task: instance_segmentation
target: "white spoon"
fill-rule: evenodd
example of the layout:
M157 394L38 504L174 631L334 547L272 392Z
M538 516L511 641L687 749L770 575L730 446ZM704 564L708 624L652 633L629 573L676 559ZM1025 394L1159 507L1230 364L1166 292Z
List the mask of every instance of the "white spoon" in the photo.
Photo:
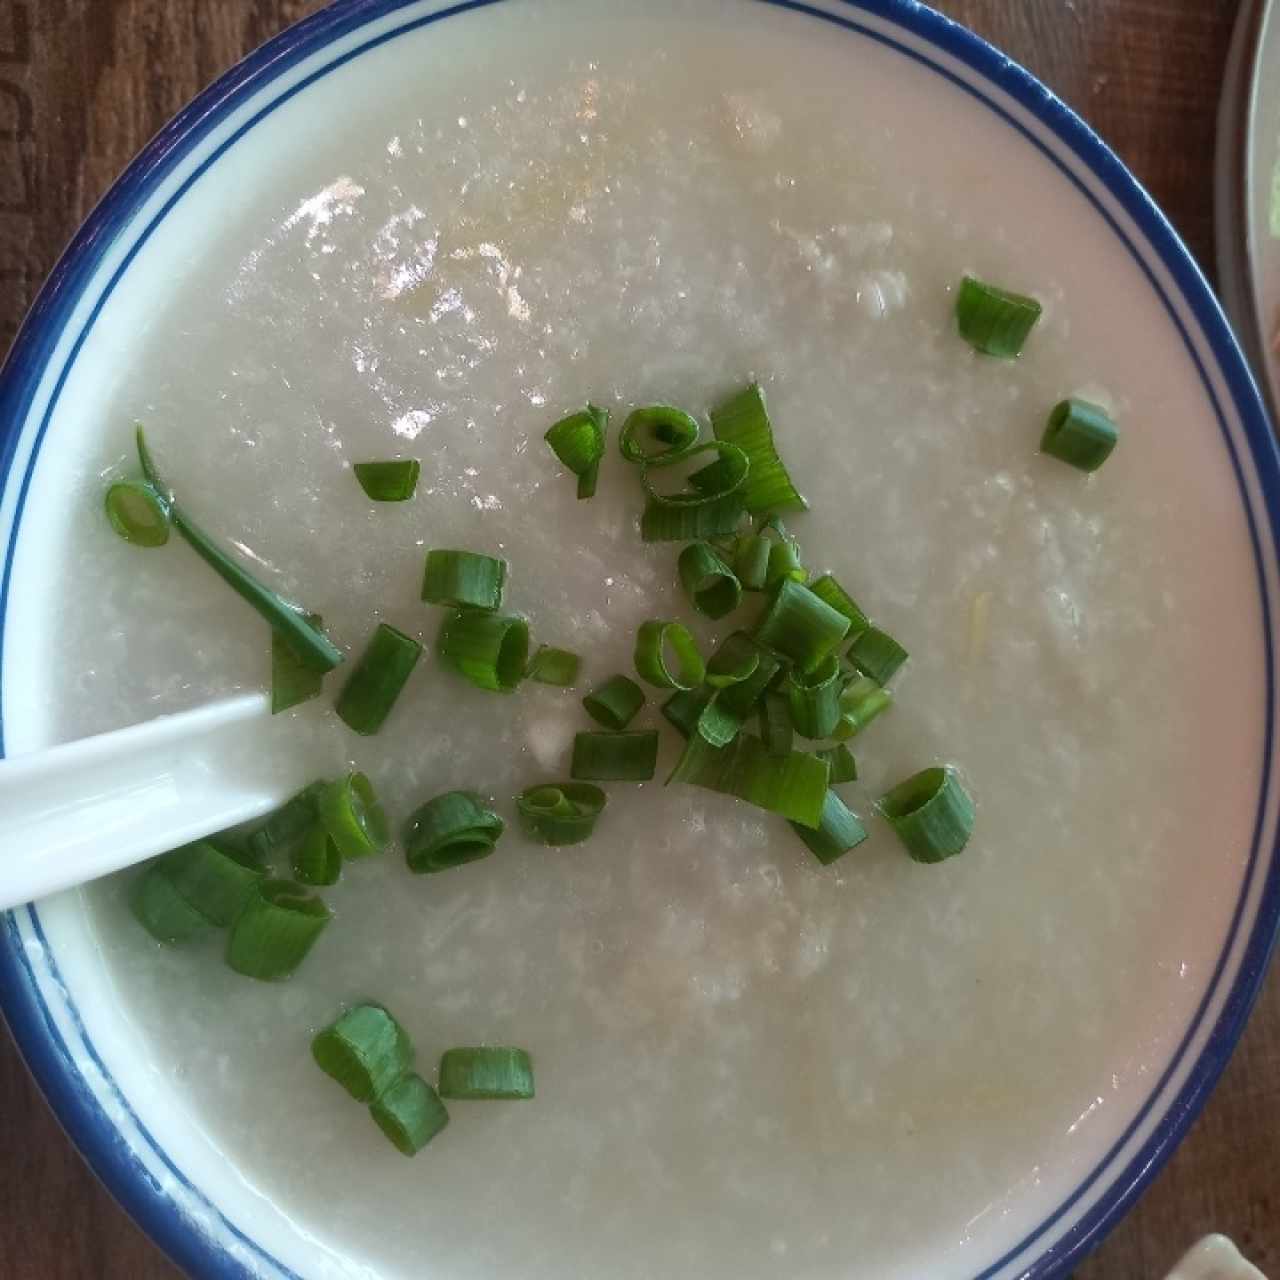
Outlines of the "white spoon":
M314 752L298 748L316 735L300 733L299 719L319 720L329 713L320 702L274 718L265 693L240 695L193 710L38 752L0 760L0 911L105 875L272 811L316 777Z

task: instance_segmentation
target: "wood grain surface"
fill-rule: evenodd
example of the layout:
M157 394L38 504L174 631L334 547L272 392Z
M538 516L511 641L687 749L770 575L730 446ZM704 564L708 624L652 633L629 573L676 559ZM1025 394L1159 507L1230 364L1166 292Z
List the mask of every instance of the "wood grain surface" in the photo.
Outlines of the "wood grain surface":
M321 5L303 0L0 0L0 350L7 346L29 302L80 220L142 144L199 89L259 43ZM1237 0L942 0L941 9L972 26L1037 73L1090 121L1145 182L1211 275L1213 125ZM1199 1233L1224 1230L1275 1280L1280 1280L1280 1029L1280 983L1273 978L1223 1082L1189 1137L1132 1214L1077 1274L1090 1280L1156 1280ZM0 1032L0 1276L7 1280L161 1280L179 1274L121 1212L72 1151L4 1033Z

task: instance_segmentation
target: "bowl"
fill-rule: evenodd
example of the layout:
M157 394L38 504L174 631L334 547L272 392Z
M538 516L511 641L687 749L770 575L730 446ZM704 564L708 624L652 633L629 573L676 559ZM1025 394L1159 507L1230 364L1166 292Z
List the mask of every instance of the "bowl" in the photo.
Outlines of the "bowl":
M1270 424L1242 355L1205 281L1169 224L1114 154L1043 85L968 32L912 0L766 0L736 7L708 3L698 21L752 24L777 41L819 39L852 68L891 68L902 89L896 108L931 101L935 127L963 150L979 133L995 158L992 182L1015 188L1010 173L1053 195L1061 224L1052 233L1110 271L1146 317L1140 337L1172 387L1185 388L1194 433L1172 432L1170 448L1204 459L1204 509L1231 531L1220 566L1250 627L1258 670L1215 673L1256 718L1239 729L1251 802L1185 890L1198 910L1188 913L1187 964L1142 1057L1109 1097L1082 1107L1069 1158L1035 1173L944 1239L922 1226L919 1249L893 1273L986 1280L1064 1277L1132 1204L1186 1132L1226 1063L1262 981L1280 917L1274 742L1280 469ZM51 738L39 611L51 548L61 537L57 475L79 439L101 428L91 408L106 398L159 297L198 259L207 229L270 198L273 170L349 104L376 95L386 70L482 54L510 39L507 24L538 12L513 0L474 0L447 6L425 0L344 0L274 39L195 100L137 158L84 226L48 281L13 347L0 382L0 547L0 749L10 754L43 746ZM72 1139L126 1209L180 1266L201 1277L369 1274L328 1237L323 1214L302 1215L278 1189L259 1187L173 1099L179 1086L138 1048L128 1019L98 968L81 896L72 892L9 914L0 937L0 1003L25 1058Z

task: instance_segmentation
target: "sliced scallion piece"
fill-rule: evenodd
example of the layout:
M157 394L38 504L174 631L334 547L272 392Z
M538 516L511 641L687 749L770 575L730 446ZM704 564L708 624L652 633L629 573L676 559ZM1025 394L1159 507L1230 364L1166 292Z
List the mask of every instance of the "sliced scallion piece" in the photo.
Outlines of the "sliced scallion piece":
M135 918L156 941L169 945L181 943L211 928L210 921L190 904L178 891L160 860L147 866L133 884L130 894L130 908Z
M439 1094L446 1099L503 1100L521 1100L534 1098L534 1080L532 1062L528 1051L513 1047L468 1047L448 1050L442 1056L439 1069Z
M1117 444L1118 436L1117 426L1104 409L1086 401L1073 398L1059 403L1050 413L1040 446L1042 452L1086 472L1096 471L1107 461Z
M316 1034L311 1043L312 1055L318 1066L358 1102L370 1102L382 1094L411 1068L413 1059L412 1045L406 1032L386 1009L377 1004L363 1004L351 1008L329 1026Z
M411 1158L448 1125L448 1114L435 1089L415 1073L404 1074L370 1104L370 1114L381 1130L402 1154Z
M828 790L824 800L820 824L815 830L792 821L792 827L822 865L830 865L867 839L868 834L856 815L851 811L834 791Z
M699 541L690 544L681 552L678 562L678 572L685 591L697 611L714 620L722 618L739 606L742 596L742 587L732 569L708 543Z
M886 686L908 658L908 653L897 641L877 627L871 626L859 633L848 650L847 655L851 663L864 675L873 679L882 686Z
M788 697L782 693L767 692L759 704L759 728L760 738L768 754L774 757L788 757L793 749L794 728Z
M702 493L720 493L725 491L733 472L733 464L721 456L687 476L688 487Z
M647 502L641 520L641 537L645 543L676 541L705 540L735 533L745 511L740 493L735 491L709 501L701 505L676 505L650 498Z
M701 684L705 678L706 668L693 636L682 624L673 621L651 620L642 624L638 630L634 653L635 668L643 680L657 687L667 689L692 689ZM667 661L668 646L674 656L677 669L674 674Z
M605 452L605 442L609 413L606 409L589 404L585 410L570 415L553 425L545 434L546 441L561 463L578 478L578 499L587 499L594 495L600 462Z
M712 746L721 747L728 745L743 728L743 717L726 705L721 692L718 692L703 705L696 722L696 732Z
M291 862L294 878L298 883L310 886L329 886L337 883L341 875L342 855L323 823L317 821L303 839L293 850Z
M780 677L783 664L775 653L763 646L753 637L743 632L735 632L722 641L713 660L724 650L738 650L748 645L758 653L758 662L753 671L746 678L721 688L718 697L724 709L744 719L752 713L761 699Z
M353 771L344 777L326 784L318 798L317 809L319 819L345 859L357 859L381 853L389 843L390 833L385 813L367 776Z
M163 495L151 484L145 481L126 480L114 483L108 488L105 499L105 510L112 527L119 536L131 544L144 547L156 547L168 543L171 525L169 505Z
M376 734L381 728L419 659L423 647L419 642L385 623L380 623L359 662L352 671L336 703L336 713L354 731L365 736Z
M354 474L365 494L372 500L378 502L400 502L414 497L420 474L420 464L418 460L389 460L353 464Z
M733 443L716 440L690 449L680 454L668 453L648 459L641 466L641 483L651 503L676 507L709 507L742 490L747 482L750 465L747 455ZM718 488L686 489L672 493L663 493L657 489L654 482L656 474L664 472L677 465L684 466L694 457L706 453L717 454L717 468L714 474Z
M722 641L706 664L706 683L714 689L723 689L746 681L756 674L765 655L764 651L744 632L738 631L731 634Z
M318 804L320 795L328 784L322 780L307 786L267 819L263 825L246 838L247 847L255 862L261 864L267 862L277 853L286 849L306 834L318 818Z
M966 276L962 281L956 299L956 316L960 335L981 353L1000 358L1011 359L1018 356L1042 312L1041 304L1032 298L1007 291Z
M262 878L261 871L246 867L223 852L209 841L198 841L165 855L160 863L177 893L214 926L224 927L229 925L240 911L253 888Z
M142 428L137 427L136 440L140 462L147 480L168 503L170 520L173 526L207 565L270 625L287 639L299 660L314 670L326 673L343 661L343 655L322 630L308 621L310 615L258 582L246 569L223 552L212 539L190 520L171 492L160 480Z
M798 510L806 510L808 504L795 488L777 452L763 392L757 384L753 383L711 411L712 428L717 439L735 444L747 455L750 467L745 489L745 507L752 513Z
M616 674L583 698L582 703L589 715L598 723L611 730L620 731L626 729L647 700L641 686L625 675Z
M434 549L427 553L421 597L427 603L462 609L494 611L501 607L507 569L505 560L464 550Z
M261 980L283 979L291 975L305 958L331 919L331 913L322 900L309 894L304 887L287 880L263 880L256 885L230 928L226 956L228 965L238 973Z
M745 590L764 591L767 585L772 545L772 540L761 534L753 532L742 536L738 541L735 551L734 568Z
M664 717L686 738L697 731L701 716L713 697L713 690L704 686L693 690L678 690L662 704L661 711Z
M523 830L529 838L548 846L565 846L580 843L590 836L606 804L606 795L600 788L588 783L571 781L528 788L518 797L517 806Z
M892 694L870 677L860 676L846 685L840 696L841 719L831 736L841 742L855 736L892 705Z
M975 820L974 804L955 771L943 766L924 770L895 787L880 799L878 809L899 836L913 860L923 863L939 863L960 853L968 843Z
M323 673L313 669L297 655L288 639L279 632L272 630L271 659L272 677L271 686L272 714L278 714L319 695L323 683ZM316 628L323 627L320 615L308 615L308 621Z
M580 665L580 658L572 652L546 645L541 645L530 661L525 673L525 677L540 683L561 687L571 687L576 680Z
M810 584L810 589L824 601L850 620L850 635L854 636L870 627L870 620L840 583L832 575L828 574L819 578Z
M701 430L697 421L684 411L672 406L657 404L638 408L630 413L624 423L619 439L620 451L626 460L633 463L642 463L660 458L676 458L688 453L696 444Z
M623 732L584 731L575 735L570 773L573 779L591 781L648 781L655 775L658 747L658 733L654 730Z
M830 768L830 785L834 786L857 780L858 774L856 760L849 748L843 742L815 753L827 762Z
M420 874L434 873L453 868L489 856L505 829L505 823L475 792L458 790L438 795L415 811L405 829L404 840L407 862L411 871Z
M833 652L849 630L850 624L848 618L823 600L807 587L789 578L782 581L765 616L757 628L755 635L758 641L788 658L802 671L815 667Z
M717 749L696 733L691 736L669 782L684 782L736 797L756 806L814 828L820 824L825 795L828 789L829 769L825 761L807 753L793 752L786 756L771 756L762 742L752 734L740 733L728 746Z
M444 619L438 638L438 652L441 658L479 688L508 693L519 685L527 666L529 639L528 625L522 618L460 609Z
M830 654L808 673L792 669L787 682L787 693L791 722L797 734L806 739L828 738L836 728L841 716L840 699L844 680L839 660L835 654Z

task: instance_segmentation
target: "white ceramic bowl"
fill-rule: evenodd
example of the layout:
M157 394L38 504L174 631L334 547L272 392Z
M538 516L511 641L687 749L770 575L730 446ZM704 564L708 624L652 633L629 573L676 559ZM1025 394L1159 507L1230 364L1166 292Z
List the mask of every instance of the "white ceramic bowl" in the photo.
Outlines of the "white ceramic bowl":
M769 0L742 4L742 22L754 21L768 3L793 23L822 24L829 43L847 48L852 68L863 56L899 60L904 94L922 86L987 114L1005 134L1009 156L1022 155L1072 203L1083 236L1104 237L1152 304L1160 337L1202 397L1206 429L1234 481L1231 500L1247 536L1266 666L1257 757L1260 782L1248 847L1224 851L1213 889L1231 900L1224 929L1203 940L1216 959L1140 1093L1105 1109L1091 1129L1088 1166L1004 1206L989 1248L965 1273L980 1280L1063 1277L1136 1198L1184 1133L1225 1065L1262 980L1280 912L1274 748L1280 470L1269 423L1244 361L1208 287L1176 235L1127 171L1083 123L1037 81L966 31L910 0ZM448 7L431 0L344 0L277 38L205 92L148 146L93 214L53 273L12 351L0 385L0 547L4 548L0 593L0 748L40 746L47 728L29 679L40 648L22 605L42 588L41 548L59 510L40 498L42 463L86 428L87 411L129 354L128 336L145 320L150 302L226 201L243 201L269 184L273 156L288 150L298 113L340 112L346 94L377 91L369 68L390 49L428 66L441 31L461 22L498 35L512 0L471 0ZM367 1274L354 1263L340 1267L278 1208L265 1205L150 1083L87 953L78 895L70 893L8 915L0 935L0 1001L29 1064L73 1139L124 1206L181 1265L201 1277Z

